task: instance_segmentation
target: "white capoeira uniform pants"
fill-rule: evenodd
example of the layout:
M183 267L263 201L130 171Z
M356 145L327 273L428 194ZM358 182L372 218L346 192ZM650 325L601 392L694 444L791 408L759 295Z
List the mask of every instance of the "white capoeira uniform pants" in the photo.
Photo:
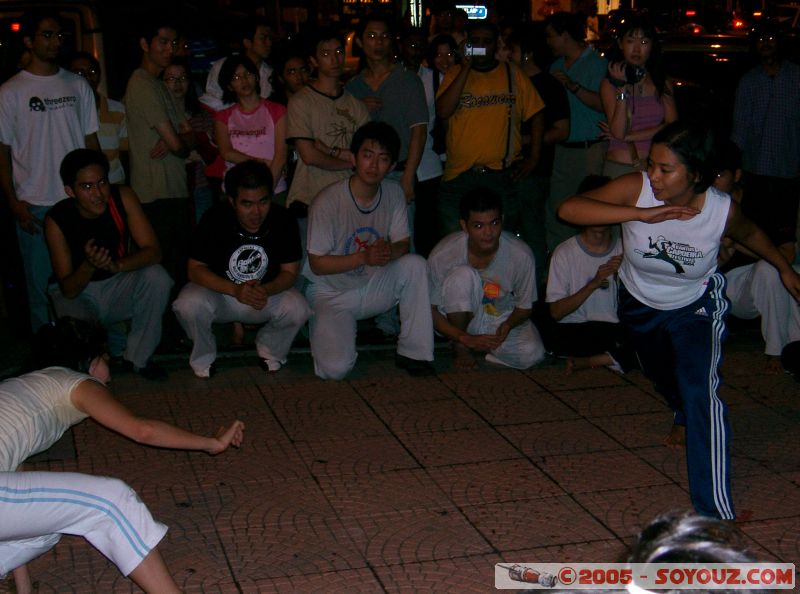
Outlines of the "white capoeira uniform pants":
M780 276L775 268L765 261L761 260L753 264L732 269L725 273L727 284L726 294L732 304L731 314L742 319L753 319L761 315L761 331L766 344L765 354L772 356L780 356L783 348L788 343L800 340L800 308L781 282ZM794 266L795 271L800 272L800 266Z
M173 281L161 265L152 265L133 271L119 273L105 280L90 282L77 297L70 299L63 296L58 286L51 286L50 293L56 314L60 317L67 316L88 321L96 321L106 327L117 322L130 319L131 325L124 357L138 368L144 368L161 341L162 317L169 299L169 294Z
M74 473L46 472L0 472L0 578L51 549L59 540L62 534L82 536L118 567L121 573L126 576L137 567L166 534L167 527L153 519L148 509L129 486L117 479Z
M482 306L483 292L483 283L477 270L470 266L455 266L443 281L441 293L443 302L440 307L444 315L451 313L472 313L473 316L465 332L472 335L495 334L500 325L511 315L512 309L497 316L488 314ZM540 335L531 321L527 320L511 330L503 343L485 356L487 361L518 369L527 369L544 359L545 351Z
M302 295L294 288L269 296L267 304L261 311L241 303L234 297L220 293L194 283L190 281L181 291L172 307L181 325L193 343L189 364L195 372L206 371L217 358L216 340L211 326L215 323L241 322L247 324L264 324L257 334L255 343L259 357L284 363L296 334L312 313Z
M316 375L324 379L343 379L354 366L357 358L356 345L357 321L376 316L399 304L400 332L398 339L397 353L408 358L425 361L433 361L433 329L430 305L427 262L420 255L406 254L383 267L374 274L364 286L347 290L335 290L322 287L317 283L311 283L307 289L307 297L315 313L310 320L310 340Z

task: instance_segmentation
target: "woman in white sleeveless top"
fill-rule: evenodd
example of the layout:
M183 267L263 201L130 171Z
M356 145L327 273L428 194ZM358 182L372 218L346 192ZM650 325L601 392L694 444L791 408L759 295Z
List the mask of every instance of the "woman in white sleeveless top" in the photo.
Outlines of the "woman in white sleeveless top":
M625 174L603 187L568 199L559 210L559 217L578 225L623 224L624 259L620 269L619 316L630 332L644 372L667 399L674 412L674 428L667 445L682 445L684 432L692 503L699 513L730 520L735 518L730 490L730 430L726 405L719 396L720 377L719 372L729 303L725 296L725 278L715 268L720 241L724 235L751 249L778 270L786 289L800 301L800 277L760 229L743 216L728 195L713 188L713 138L709 131L678 121L662 129L653 139L646 172Z

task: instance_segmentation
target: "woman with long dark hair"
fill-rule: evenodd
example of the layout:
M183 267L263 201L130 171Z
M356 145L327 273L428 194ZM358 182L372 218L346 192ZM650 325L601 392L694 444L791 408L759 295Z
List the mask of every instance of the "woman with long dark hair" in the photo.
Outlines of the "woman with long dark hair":
M675 121L654 135L646 172L625 174L599 188L571 197L558 210L565 221L580 225L623 225L623 261L619 269L619 319L628 329L643 370L674 411L674 427L667 444L679 447L685 440L690 493L694 507L699 513L729 520L735 518L730 487L730 430L727 406L719 395L723 340L727 332L726 318L731 305L725 294L727 280L716 268L721 239L728 236L769 262L779 272L782 283L797 302L800 298L800 277L763 231L742 215L730 196L714 188L713 136L706 129Z
M600 95L607 122L601 123L602 136L610 141L603 173L612 178L636 170L644 170L652 138L664 126L676 120L678 116L671 81L667 78L662 66L660 45L654 28L647 19L640 17L626 19L625 25L620 31L619 41L620 59L609 62L607 79L601 82Z

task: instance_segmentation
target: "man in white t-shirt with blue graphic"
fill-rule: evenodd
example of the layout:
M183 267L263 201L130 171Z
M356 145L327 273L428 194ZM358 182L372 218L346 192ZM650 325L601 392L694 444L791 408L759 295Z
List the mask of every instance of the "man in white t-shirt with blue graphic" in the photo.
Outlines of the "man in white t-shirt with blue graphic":
M401 141L393 128L384 122L369 122L357 130L351 142L355 173L347 179L331 184L316 196L309 210L308 237L308 260L303 272L310 282L306 296L314 311L310 324L310 339L316 374L323 379L343 379L355 365L357 355L355 345L357 321L383 313L399 305L400 328L395 365L416 376L433 374L433 333L428 286L428 267L423 257L408 253L410 244L406 200L400 185L384 178L395 166Z
M461 231L452 233L440 241L429 256L431 284L431 307L435 330L452 341L454 352L454 366L463 369L476 367L475 353L483 354L488 362L524 370L541 361L545 353L541 339L530 319L533 303L537 297L534 256L526 243L509 233L503 232L502 203L500 196L488 188L479 187L465 193L459 204Z

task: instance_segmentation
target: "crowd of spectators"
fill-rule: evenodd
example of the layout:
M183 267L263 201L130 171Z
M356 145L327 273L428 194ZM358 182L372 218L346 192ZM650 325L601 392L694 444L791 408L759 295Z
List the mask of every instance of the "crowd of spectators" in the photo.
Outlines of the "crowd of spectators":
M189 365L199 379L215 374L216 324L232 324L233 343L254 327L259 364L269 373L278 372L306 322L315 371L323 379L346 377L356 363L358 326L368 320L397 346L395 365L413 375L434 374L434 336L451 342L455 366L464 370L487 363L521 369L540 363L547 351L565 358L567 371L605 365L621 374L641 363L676 410L677 442L688 439L693 500L697 511L731 520L725 462L720 486L702 461L708 458L701 421L691 412L697 403L719 402L716 384L707 389L691 378L694 371L716 374L720 358L693 339L684 354L669 345L652 354L679 324L683 339L711 334L721 341L729 302L743 319L762 316L768 371L790 370L797 364L787 353L800 341L799 283L791 264L797 236L800 127L796 123L800 68L781 56L777 33L766 30L753 38L760 64L743 78L737 97L733 139L717 151L710 133L679 121L673 85L662 69L658 39L646 19L633 19L620 31L618 54L607 60L586 43L585 18L561 11L547 18L543 40L532 39L529 31L439 15L436 31L400 30L392 19L376 13L362 19L353 39L363 59L358 71L345 80L345 43L339 31L319 28L299 42L275 39L271 24L260 18L247 19L233 39L240 50L213 63L202 86L191 71L181 40L192 34L156 15L138 33L139 63L120 103L100 94L101 66L94 55L61 56L62 32L58 14L30 11L22 22L20 71L0 87L0 183L16 222L27 283L32 330L40 334L67 317L103 326L113 366L157 381L168 376L152 357L163 340L190 341ZM670 348L677 362L690 352L705 363L675 370L657 362ZM96 352L77 369L103 380L104 360ZM168 443L171 447L201 447L190 433ZM241 426L233 424L225 445L241 441ZM101 491L124 491L119 485L95 485ZM740 214L748 215L764 228L763 233Z

